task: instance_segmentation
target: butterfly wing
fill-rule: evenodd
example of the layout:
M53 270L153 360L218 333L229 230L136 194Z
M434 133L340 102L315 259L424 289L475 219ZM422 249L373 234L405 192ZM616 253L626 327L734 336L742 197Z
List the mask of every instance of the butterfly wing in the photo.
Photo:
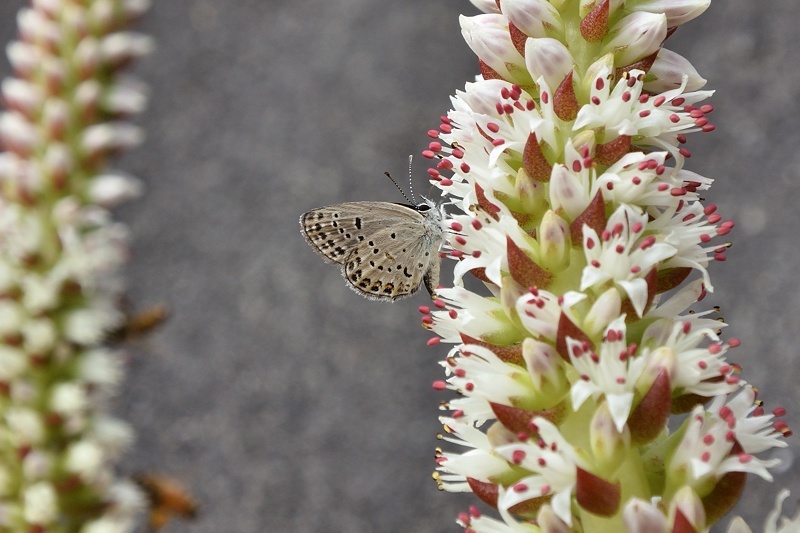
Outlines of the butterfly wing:
M436 248L426 245L421 228L405 227L405 238L416 237L416 241L386 241L391 233L400 234L395 228L384 230L373 241L376 245L362 244L350 254L343 268L343 274L350 287L368 298L394 300L414 294L422 283L433 262L438 265L438 257L433 261L434 254L438 255ZM384 242L382 246L377 245Z
M375 238L377 232L396 223L399 214L397 205L383 202L348 202L319 208L303 214L300 219L302 232L307 241L328 263L343 264L351 252L360 244Z
M301 217L301 225L306 239L328 262L341 265L343 275L351 288L367 298L383 300L394 300L413 294L424 281L430 293L438 283L439 260L438 250L442 237L439 211L424 214L410 206L380 202L352 202L325 207L308 212Z

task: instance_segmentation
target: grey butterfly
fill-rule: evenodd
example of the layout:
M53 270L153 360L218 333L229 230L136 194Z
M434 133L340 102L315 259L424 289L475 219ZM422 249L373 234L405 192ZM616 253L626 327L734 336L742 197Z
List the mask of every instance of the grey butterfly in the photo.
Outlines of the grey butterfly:
M352 289L368 299L393 301L414 294L423 282L431 296L438 285L440 268L439 250L444 238L442 222L445 215L444 208L425 198L424 201L416 205L381 202L350 202L319 208L303 214L300 219L302 232L308 243L330 263L340 265L345 280Z

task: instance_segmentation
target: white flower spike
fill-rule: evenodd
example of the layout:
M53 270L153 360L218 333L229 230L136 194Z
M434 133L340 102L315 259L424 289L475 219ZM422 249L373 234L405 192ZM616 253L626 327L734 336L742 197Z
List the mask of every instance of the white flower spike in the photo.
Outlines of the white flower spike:
M499 514L499 519L484 516L475 506L457 520L469 532L663 531L707 529L733 506L749 473L768 479L775 462L758 455L785 445L783 437L791 435L780 408L766 414L736 366L727 360L738 339L723 340L711 310L687 311L711 291L710 262L724 260L727 243L719 241L735 226L704 200L712 181L687 169L689 134L713 132L705 82L686 59L662 47L671 29L696 17L708 7L710 0L501 0L473 2L486 14L461 19L463 37L478 57L482 76L452 97L452 109L442 120L423 155L436 163L429 171L432 182L452 203L443 255L454 261L454 287L439 288L432 307L421 307L423 326L436 334L428 344L453 344L442 364L446 376L433 387L460 395L443 404L446 441L466 451L440 451L436 478L445 491L471 491Z

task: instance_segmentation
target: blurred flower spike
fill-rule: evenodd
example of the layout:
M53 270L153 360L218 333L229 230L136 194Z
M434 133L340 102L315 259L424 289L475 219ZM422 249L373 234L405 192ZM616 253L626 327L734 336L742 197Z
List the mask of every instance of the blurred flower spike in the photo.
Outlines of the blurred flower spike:
M442 364L447 377L433 386L459 395L444 404L444 438L454 449L438 450L436 480L444 491L470 491L497 513L486 517L475 506L457 520L469 532L537 531L644 532L705 531L728 512L741 495L747 473L769 480L776 461L760 457L768 450L785 446L784 409L766 411L729 357L740 341L721 337L722 323L708 310L688 310L713 290L708 266L726 258L726 237L735 225L703 199L713 180L686 170L688 134L713 132L705 81L685 58L662 47L678 28L704 12L711 0L473 0L485 14L461 18L462 35L478 58L481 75L452 98L452 109L429 134L431 141L423 155L436 163L428 174L451 206L443 257L455 260L453 287L439 287L432 307L421 307L423 326L436 334L429 344L454 344Z
M128 254L126 227L113 221L108 209L139 194L141 184L129 175L106 168L111 157L140 143L142 133L126 119L145 107L146 97L141 83L120 74L123 68L153 48L149 37L125 30L149 8L148 0L33 0L17 14L18 39L6 48L14 76L2 81L3 112L0 121L0 325L0 531L19 532L80 531L85 533L131 531L145 500L136 485L116 475L115 464L134 438L129 426L107 414L108 401L123 377L120 353L103 342L123 319L118 307L122 295L121 270Z

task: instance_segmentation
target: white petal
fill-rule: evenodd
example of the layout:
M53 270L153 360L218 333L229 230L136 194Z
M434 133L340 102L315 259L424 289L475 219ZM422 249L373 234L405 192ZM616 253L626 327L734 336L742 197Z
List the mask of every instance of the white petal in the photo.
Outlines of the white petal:
M571 486L569 490L562 490L555 495L551 501L551 505L556 515L568 525L572 525L571 501L572 499Z
M622 394L606 394L606 398L608 402L610 412L613 420L614 420L617 431L621 433L625 426L628 417L630 413L633 397L633 392L627 392Z
M648 294L648 289L647 282L641 278L630 280L622 280L618 281L619 285L623 287L628 295L639 317L643 316L644 308L647 302Z
M573 384L571 388L571 400L574 410L577 411L583 403L597 391L596 386L590 382L580 379Z

